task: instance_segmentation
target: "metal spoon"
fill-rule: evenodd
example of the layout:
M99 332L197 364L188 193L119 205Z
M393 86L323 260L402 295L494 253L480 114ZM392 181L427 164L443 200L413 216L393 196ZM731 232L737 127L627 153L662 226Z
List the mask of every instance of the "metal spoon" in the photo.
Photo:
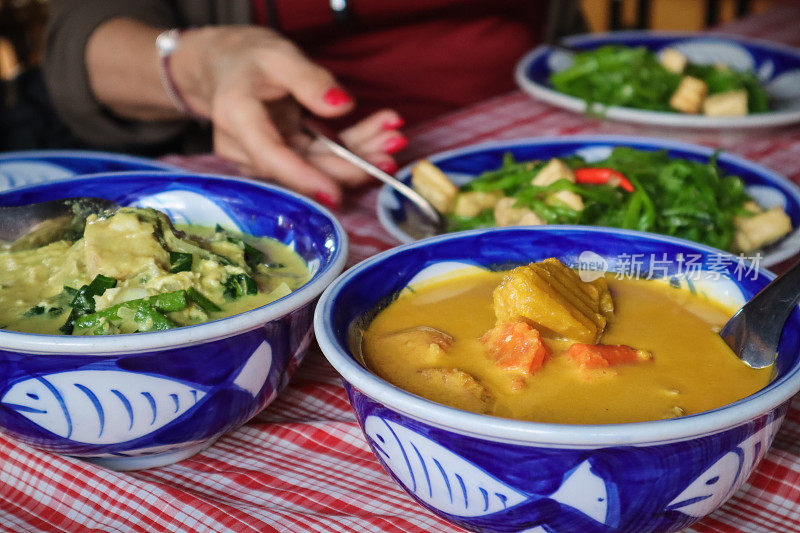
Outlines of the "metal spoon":
M775 279L748 302L727 322L719 334L737 356L753 368L763 368L775 363L780 338L786 321L800 300L800 260L786 272Z
M426 218L432 231L431 235L440 233L444 225L443 217L429 202L416 191L401 181L368 162L340 144L329 138L312 125L304 121L303 126L306 133L322 143L333 153L362 169L372 176L393 188L411 202L416 209Z
M86 218L91 214L107 212L120 207L113 201L97 198L80 197L55 200L19 206L0 206L0 250L17 250L35 248L63 238L68 233L82 233Z

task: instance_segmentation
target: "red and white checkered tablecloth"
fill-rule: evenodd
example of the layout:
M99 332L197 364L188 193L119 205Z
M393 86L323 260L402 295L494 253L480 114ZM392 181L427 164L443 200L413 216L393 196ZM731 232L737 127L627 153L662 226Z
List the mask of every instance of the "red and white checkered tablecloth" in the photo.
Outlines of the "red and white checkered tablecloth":
M40 452L0 435L0 529L11 531L320 531L450 532L459 531L421 508L394 483L374 459L358 427L336 372L330 367L314 345L287 389L265 410L241 428L226 435L206 451L171 466L131 473L111 472L79 461ZM435 120L409 131L410 145L403 157L407 160L449 148L486 140L587 133L608 133L666 137L722 148L753 160L800 183L800 127L768 131L685 132L605 122L557 110L514 92ZM746 484L725 506L686 531L701 532L800 532L800 400L797 396L770 451ZM377 222L375 214L377 187L352 196L338 215L350 234L350 265L396 244ZM792 3L726 26L725 31L800 46L800 3ZM235 173L233 168L213 156L175 157L166 160L197 171Z

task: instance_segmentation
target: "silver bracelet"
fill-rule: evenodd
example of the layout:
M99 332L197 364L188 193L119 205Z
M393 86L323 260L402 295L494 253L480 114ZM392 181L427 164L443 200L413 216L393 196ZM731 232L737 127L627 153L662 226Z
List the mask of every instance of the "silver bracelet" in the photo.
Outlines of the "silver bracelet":
M329 4L335 19L340 22L349 22L352 18L352 12L347 0L329 0Z
M173 105L181 114L198 119L204 118L191 108L179 89L176 84L171 71L171 56L178 47L180 36L183 30L175 28L165 31L159 34L156 39L155 44L159 60L158 62L159 74L162 86L170 101Z

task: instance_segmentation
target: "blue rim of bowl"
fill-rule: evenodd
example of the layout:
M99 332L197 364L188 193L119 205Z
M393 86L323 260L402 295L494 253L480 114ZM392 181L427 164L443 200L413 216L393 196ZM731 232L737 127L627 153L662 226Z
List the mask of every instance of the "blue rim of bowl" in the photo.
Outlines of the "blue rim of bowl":
M64 158L105 160L117 162L151 166L154 170L173 171L177 172L186 170L177 166L152 159L142 157L103 151L83 150L33 150L29 151L13 151L0 153L0 163L13 160L43 160L55 158ZM38 181L36 184L43 183Z
M685 246L707 253L731 255L714 248L689 241L652 233L591 226L554 225L534 227L493 228L467 231L433 237L385 251L361 262L337 278L322 294L315 310L314 325L317 340L325 356L345 381L371 398L415 420L448 430L480 438L488 437L501 442L579 447L623 445L662 444L719 432L734 427L766 413L789 399L800 390L800 361L784 376L748 397L715 409L674 419L620 424L594 425L579 425L544 423L515 420L467 412L422 398L393 385L374 374L358 363L337 340L330 320L334 302L345 285L362 271L392 255L438 242L481 234L513 230L537 231L566 230L613 234L623 237L643 238ZM776 276L765 269L758 269L768 280Z
M489 149L522 145L553 145L583 143L605 143L638 148L648 144L657 149L680 150L693 153L703 157L710 157L719 150L695 144L649 137L638 137L623 135L577 135L567 136L530 137L497 141L489 141L465 146L437 153L425 158L434 163L445 159ZM772 170L726 151L719 151L718 160L745 168L758 175L770 184L780 184L780 190L789 193L796 203L800 204L800 187L791 181ZM386 231L402 243L416 242L394 222L386 206L393 202L394 189L384 184L379 192L376 209L379 221ZM800 244L797 249L768 254L762 258L762 264L766 267L777 264L796 255L800 250ZM396 174L397 178L407 184L416 161L403 166ZM800 225L786 239L800 234ZM605 226L586 226L600 228Z
M204 174L187 171L157 171L140 170L77 176L68 180L93 180L116 176L140 175L145 173L149 176L164 177L179 175L242 183L248 186L264 189L272 193L292 199L320 212L331 222L340 245L328 265L316 273L310 281L288 295L257 308L220 319L166 331L102 336L86 336L47 335L0 330L0 349L32 354L95 355L138 353L146 351L158 351L194 345L222 339L260 327L266 323L281 317L313 301L343 271L348 251L348 238L343 226L329 210L298 194L280 187L249 179L213 174ZM0 196L8 192L16 192L26 188L46 185L41 182L0 192Z
M737 117L709 117L645 110L620 106L599 107L607 119L640 124L652 124L657 122L659 126L684 127L703 129L742 128L767 128L783 126L800 122L800 110L774 111ZM723 40L743 45L778 51L794 56L800 61L800 52L794 47L761 39L749 38L718 32L701 33L695 32L660 32L643 30L623 31L576 35L564 39L563 43L568 46L576 46L590 42L599 42L613 38L634 38L649 37L653 39L694 39ZM529 79L527 75L528 65L555 49L547 45L540 45L523 56L516 65L514 72L515 81L520 88L529 95L551 105L574 112L581 113L586 112L586 102L581 99L558 91L548 86L542 85Z

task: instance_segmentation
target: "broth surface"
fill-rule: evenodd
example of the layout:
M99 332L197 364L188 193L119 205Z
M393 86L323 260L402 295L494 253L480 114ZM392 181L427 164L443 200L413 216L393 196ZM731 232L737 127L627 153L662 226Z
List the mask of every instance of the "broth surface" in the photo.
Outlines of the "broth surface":
M473 272L431 282L406 291L376 316L362 336L362 352L367 368L400 388L435 401L468 410L521 420L577 424L601 424L647 421L701 412L731 403L768 385L773 368L752 369L736 358L715 331L733 314L714 302L657 281L606 278L615 304L614 318L602 337L602 344L623 344L651 352L652 360L597 370L580 369L563 353L574 341L544 338L552 353L540 370L525 376L496 367L479 338L496 324L491 295L504 276L504 272ZM434 328L455 338L446 351L427 352L408 348L410 344L398 342L396 332L420 326ZM466 373L486 389L476 394L472 381L465 384L453 378L452 368ZM431 380L431 369L447 369L448 378Z

